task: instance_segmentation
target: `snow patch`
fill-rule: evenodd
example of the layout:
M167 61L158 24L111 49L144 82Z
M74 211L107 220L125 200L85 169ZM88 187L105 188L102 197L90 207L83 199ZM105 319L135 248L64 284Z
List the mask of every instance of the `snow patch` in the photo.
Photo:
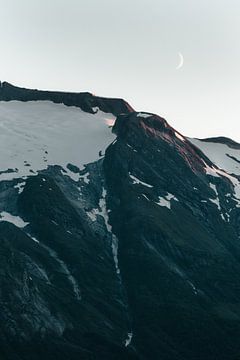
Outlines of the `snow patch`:
M128 347L131 343L133 335L132 331L131 333L130 331L127 335L127 339L125 341L125 347Z
M137 114L137 117L146 118L150 118L148 117L154 116L152 114L144 113L141 112Z
M110 128L112 128L114 126L116 118L114 117L110 118L105 118L105 124Z
M28 233L26 233L33 241L39 243L39 241L34 237L30 234Z
M13 187L17 189L18 189L18 194L21 194L23 191L26 184L25 180L24 182L19 183Z
M87 174L82 175L81 174L79 178L82 179L83 179L84 183L89 184L90 182L89 176L90 176L89 172L85 173Z
M92 109L94 112L95 113L99 111L99 107L95 106L97 107L92 107Z
M109 124L113 124L116 119L114 115L103 112L99 110L96 114L89 114L74 106L69 107L62 104L56 104L50 101L31 101L27 102L15 101L0 101L0 170L2 171L0 175L0 180L10 180L17 178L36 175L39 170L44 170L50 165L58 165L67 171L67 175L77 182L78 175L68 171L66 167L69 163L73 164L82 170L85 164L91 163L99 158L99 151L105 152L107 147L116 137L109 128ZM13 170L11 173L6 171L9 167L10 163Z
M116 270L116 274L120 275L120 269L118 263L118 240L116 236L112 233L112 227L109 222L109 216L108 214L109 212L107 208L106 201L106 197L107 193L105 189L103 187L102 194L102 195L99 201L99 208L95 208L90 211L87 212L87 214L92 221L96 221L97 220L97 216L102 216L107 230L111 235L112 239L112 252Z
M150 200L145 194L141 194L146 200L150 201Z
M2 211L0 214L0 221L5 221L13 224L19 228L23 228L30 224L28 223L30 222L25 222L21 217L17 216L15 216L5 211Z
M214 177L220 177L218 173L218 169L217 168L213 168L206 164L205 161L203 161L205 166L205 170L207 175L210 175Z
M179 133L175 131L175 136L182 141L186 142L185 141L185 138Z
M133 184L140 184L147 187L152 188L153 186L144 182L140 180L136 177L129 173L130 178L133 180Z
M100 198L99 204L101 211L101 215L103 216L105 223L107 229L110 234L111 232L112 238L112 249L113 257L117 274L120 275L120 270L118 262L118 240L116 236L112 233L112 227L109 223L109 217L106 202L106 197L107 193L105 189L103 187L102 195L101 200Z
M54 225L59 226L59 225L56 221L52 220L51 221Z
M100 213L99 209L95 208L94 208L90 211L86 211L86 212L88 216L91 220L93 222L97 220L97 215L100 215Z
M196 296L198 293L198 291L194 284L189 280L187 280L188 285L189 284L193 291Z
M166 208L171 209L171 200L179 201L173 194L169 193L166 195L168 196L162 197L159 196L159 200L156 204L163 207L168 207Z
M209 184L212 189L214 190L216 197L215 199L210 199L212 198L208 199L213 203L216 204L220 212L221 210L221 209L219 197L218 192L216 187L217 186L211 183Z
M61 172L62 175L70 177L73 181L78 182L80 178L80 177L79 173L77 173L73 172L66 167L65 166L64 171L62 169Z

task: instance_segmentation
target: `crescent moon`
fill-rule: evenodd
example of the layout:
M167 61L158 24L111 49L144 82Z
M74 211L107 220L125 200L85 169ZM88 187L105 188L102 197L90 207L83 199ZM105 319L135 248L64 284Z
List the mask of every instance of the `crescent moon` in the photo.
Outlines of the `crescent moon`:
M179 57L179 61L180 59L178 66L177 65L176 70L180 69L183 65L184 63L184 57L183 56L180 52L178 53Z

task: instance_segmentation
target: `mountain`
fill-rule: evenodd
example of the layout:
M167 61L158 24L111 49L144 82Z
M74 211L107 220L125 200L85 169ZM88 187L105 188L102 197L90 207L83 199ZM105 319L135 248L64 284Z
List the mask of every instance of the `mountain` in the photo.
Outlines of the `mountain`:
M7 83L0 83L0 233L0 360L16 360L138 359L143 360L240 360L240 346L238 339L240 332L240 221L240 144L223 137L198 140L187 138L174 129L162 118L153 114L135 111L123 100L97 97L89 93L69 93L32 90L19 88Z

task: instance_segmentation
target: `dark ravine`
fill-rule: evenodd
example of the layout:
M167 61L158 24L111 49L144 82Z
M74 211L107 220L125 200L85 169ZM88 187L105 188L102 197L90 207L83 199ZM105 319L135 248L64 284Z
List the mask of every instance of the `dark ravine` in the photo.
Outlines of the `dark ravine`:
M79 181L74 181L58 166L50 166L36 175L23 179L24 185L19 191L19 179L0 182L0 212L4 210L22 219L27 226L21 228L5 221L0 221L0 301L2 306L0 326L0 360L7 360L77 360L81 359L114 360L128 359L151 360L240 360L240 344L238 340L240 333L240 230L239 223L240 209L237 205L233 184L227 175L215 176L206 172L206 166L214 172L218 168L192 142L178 133L162 118L156 115L136 112L123 100L95 98L90 94L73 94L22 89L3 82L0 92L0 101L19 100L23 101L46 100L79 107L89 113L94 106L118 116L112 131L118 136L109 146L104 156L80 170L75 164L69 164L68 169L79 175ZM238 144L220 138L210 142L237 148ZM216 202L216 192L217 188L219 207Z

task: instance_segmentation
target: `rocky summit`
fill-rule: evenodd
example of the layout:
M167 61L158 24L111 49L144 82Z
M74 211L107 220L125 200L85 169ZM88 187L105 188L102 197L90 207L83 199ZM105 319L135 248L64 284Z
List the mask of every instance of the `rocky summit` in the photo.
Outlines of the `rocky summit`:
M135 111L125 100L101 98L88 93L71 93L42 91L19 88L3 81L0 87L0 352L0 360L120 360L124 359L157 360L240 360L240 218L240 144L224 137L199 140L187 138L174 129L162 118L153 114Z

